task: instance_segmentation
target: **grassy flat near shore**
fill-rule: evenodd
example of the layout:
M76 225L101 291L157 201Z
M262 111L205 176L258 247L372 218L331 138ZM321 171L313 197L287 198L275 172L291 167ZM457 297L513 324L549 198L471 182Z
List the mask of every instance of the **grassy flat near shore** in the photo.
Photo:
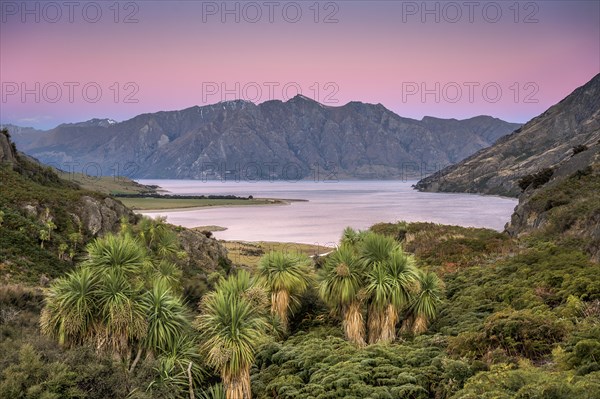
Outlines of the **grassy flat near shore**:
M333 250L333 248L326 247L319 245L293 243L271 242L266 242L262 241L258 242L228 241L220 241L222 245L226 247L228 251L228 257L234 264L246 266L253 269L257 266L260 259L263 255L271 251L298 252L309 256L313 256L317 254L323 255Z
M286 204L287 202L281 200L254 198L256 199L187 199L165 198L131 198L119 197L118 200L128 207L134 210L161 210L187 208L221 206L238 206L261 205L277 205Z
M155 191L152 187L146 186L136 182L127 177L121 176L97 176L87 175L83 173L70 173L57 170L57 174L63 179L69 181L79 184L82 188L93 191L97 191L106 194L137 194L154 193Z
M160 210L194 208L218 206L220 207L227 206L270 205L280 205L287 204L288 201L278 199L256 198L251 199L235 198L199 198L195 199L189 198L137 198L117 197L116 199L120 201L128 207L134 210ZM56 172L62 179L76 183L84 189L95 191L110 195L127 194L157 194L157 189L153 186L146 186L124 176L93 176L82 173L70 173L57 170Z

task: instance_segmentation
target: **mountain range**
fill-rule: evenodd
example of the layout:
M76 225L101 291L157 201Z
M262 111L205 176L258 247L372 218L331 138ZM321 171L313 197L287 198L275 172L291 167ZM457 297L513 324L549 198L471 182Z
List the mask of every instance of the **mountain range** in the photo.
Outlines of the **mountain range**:
M401 117L381 105L352 102L340 107L329 107L299 95L285 102L274 100L259 104L238 100L181 110L143 114L119 123L106 119L94 119L86 122L60 125L48 131L6 125L19 149L43 162L67 170L74 164L76 168L88 168L90 173L109 175L117 173L137 178L220 179L224 178L254 180L258 179L343 178L380 179L420 178L463 159L521 126L488 116L479 116L465 120L429 118L418 120Z

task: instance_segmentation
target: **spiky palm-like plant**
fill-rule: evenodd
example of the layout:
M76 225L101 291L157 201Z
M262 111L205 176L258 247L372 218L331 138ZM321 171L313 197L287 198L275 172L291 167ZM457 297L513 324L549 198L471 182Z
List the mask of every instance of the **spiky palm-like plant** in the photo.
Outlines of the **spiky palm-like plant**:
M150 284L152 284L157 281L162 281L174 292L181 292L182 288L181 284L182 272L180 268L174 263L168 260L163 259L159 259L152 262L152 267L148 269L148 276L146 277Z
M185 307L180 298L173 293L166 282L162 280L157 280L152 284L152 288L143 296L142 301L146 313L147 321L147 334L145 339L146 347L151 351L170 351L176 343L180 336L187 333L191 327Z
M387 266L385 262L377 262L372 264L370 269L366 274L365 294L369 298L368 315L368 343L371 344L379 342L381 338L385 321L386 312L390 299L390 294L391 290L390 281L387 271Z
M298 303L298 296L305 292L312 283L310 264L308 257L297 254L291 254L278 251L274 251L269 253L261 258L258 269L258 274L263 280L271 297L271 313L279 318L283 332L288 332L288 312L292 311L292 306Z
M117 270L129 276L138 274L143 268L148 266L149 259L146 249L134 238L130 235L117 235L109 234L92 242L86 246L88 256L84 264L95 272L103 273L113 270Z
M366 273L366 283L365 290L368 300L368 343L375 343L380 341L384 332L385 317L387 308L390 302L391 289L390 280L387 271L387 263L393 251L398 248L398 244L392 238L374 233L366 233L363 237L358 246L358 253Z
M364 273L363 263L356 257L354 248L348 245L342 245L329 256L323 269L320 285L320 295L327 304L342 315L345 335L349 341L359 346L365 346L365 329L361 306L363 297Z
M156 255L165 258L170 258L176 256L180 250L180 246L175 233L169 227L164 218L160 217L155 219L143 218L139 224L139 236L146 247Z
M146 312L140 300L140 289L132 284L123 273L116 269L100 274L97 292L98 316L101 321L96 326L96 345L99 350L105 346L114 355L124 359L130 357L131 343L139 341L146 336L147 330Z
M436 317L438 309L444 298L444 283L434 272L420 272L418 278L420 289L413 299L410 308L408 320L404 330L411 330L413 334L421 334L427 330L431 321Z
M399 248L399 244L394 239L390 237L374 233L367 233L361 241L359 248L359 254L361 261L365 263L365 267L367 268L371 265L377 262L383 262L388 260L393 252Z
M151 385L159 384L165 386L170 394L169 398L182 398L185 392L189 393L195 391L195 387L200 387L207 372L202 367L203 363L202 358L198 350L198 344L192 336L184 334L180 335L168 351L161 352L158 358L158 378Z
M250 367L254 361L257 348L264 338L268 325L265 315L265 310L256 305L257 293L253 291L254 286L247 272L242 271L228 279L220 282L215 291L205 295L201 303L202 314L196 319L196 325L205 340L203 348L208 353L207 360L209 364L219 370L226 393L228 399L251 399L250 374Z
M419 272L415 265L413 257L404 253L399 247L393 251L385 264L387 277L389 284L389 290L388 301L382 326L381 334L379 340L383 342L393 342L396 338L396 325L399 319L399 313L409 305L412 295L418 291L419 287Z
M346 227L343 232L340 240L340 244L343 245L348 245L352 246L358 244L358 241L359 243L361 237L360 232L358 232L354 229L350 227Z
M399 317L399 312L409 304L411 295L418 287L418 281L417 271L412 257L404 253L399 245L393 238L373 233L368 233L361 242L359 248L360 258L364 265L366 272L366 292L368 300L368 311L369 343L386 342L393 342L396 337L396 327Z
M68 347L85 342L91 335L95 326L97 309L96 296L98 285L98 278L88 269L82 268L71 273L67 276L56 281L51 285L45 299L45 306L41 314L40 323L42 332L57 339L60 344Z
M200 393L199 399L226 399L226 394L222 384L215 384Z
M88 256L75 272L53 283L49 289L40 322L42 332L57 339L61 345L94 344L98 350L110 353L125 365L128 374L132 373L145 352L158 358L161 372L167 370L174 373L169 383L173 387L185 385L188 392L192 392L202 377L196 343L182 340L191 330L191 321L182 300L173 291L180 289L179 278L181 272L175 264L156 255L128 232L118 235L109 235L96 239L87 246ZM180 394L173 389L176 398Z

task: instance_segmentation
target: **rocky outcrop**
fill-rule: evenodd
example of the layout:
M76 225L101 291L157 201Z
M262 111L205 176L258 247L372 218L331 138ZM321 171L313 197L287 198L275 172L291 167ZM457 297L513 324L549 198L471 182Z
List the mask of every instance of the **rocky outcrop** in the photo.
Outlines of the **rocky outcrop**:
M102 199L95 198L88 196L82 196L77 206L80 211L72 216L80 219L82 225L91 235L95 236L118 231L121 218L125 218L130 222L134 221L136 217L132 211L119 202L107 197Z
M600 73L589 82L576 90L563 100L509 135L501 138L491 147L481 150L458 164L444 169L418 182L416 188L423 191L466 192L514 196L518 196L521 191L517 184L520 178L546 168L558 169L572 157L574 147L581 146L591 147L600 141Z
M4 131L0 133L0 164L14 164L16 161L16 154L15 149L12 144L9 137L11 137Z
M91 123L65 124L38 136L38 140L23 139L24 150L46 163L56 165L77 163L80 169L93 162L95 172L99 168L104 175L112 175L118 167L118 173L137 178L168 178L262 180L273 179L296 180L301 178L325 180L345 178L370 178L379 179L416 178L461 160L521 126L487 116L480 116L465 120L426 118L420 121L401 117L381 105L352 102L340 107L329 107L302 96L297 96L286 102L270 100L259 105L239 100L181 110L140 115L120 123Z
M223 267L224 262L228 264L227 251L216 239L207 237L203 232L191 229L183 229L177 233L180 242L183 248L188 255L186 270L190 273L199 272L205 273L215 271Z

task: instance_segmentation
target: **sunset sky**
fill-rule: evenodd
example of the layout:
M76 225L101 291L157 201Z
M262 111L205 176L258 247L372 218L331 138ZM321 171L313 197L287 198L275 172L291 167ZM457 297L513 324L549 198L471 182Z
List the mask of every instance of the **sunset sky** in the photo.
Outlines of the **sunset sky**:
M174 110L239 98L256 102L293 97L297 92L333 107L352 101L380 103L400 115L419 119L426 115L460 119L485 114L513 122L525 122L548 108L600 72L600 1L474 2L339 1L335 2L205 2L201 1L73 2L71 7L62 2L3 1L0 35L1 122L41 128L99 117L122 121L141 113Z

